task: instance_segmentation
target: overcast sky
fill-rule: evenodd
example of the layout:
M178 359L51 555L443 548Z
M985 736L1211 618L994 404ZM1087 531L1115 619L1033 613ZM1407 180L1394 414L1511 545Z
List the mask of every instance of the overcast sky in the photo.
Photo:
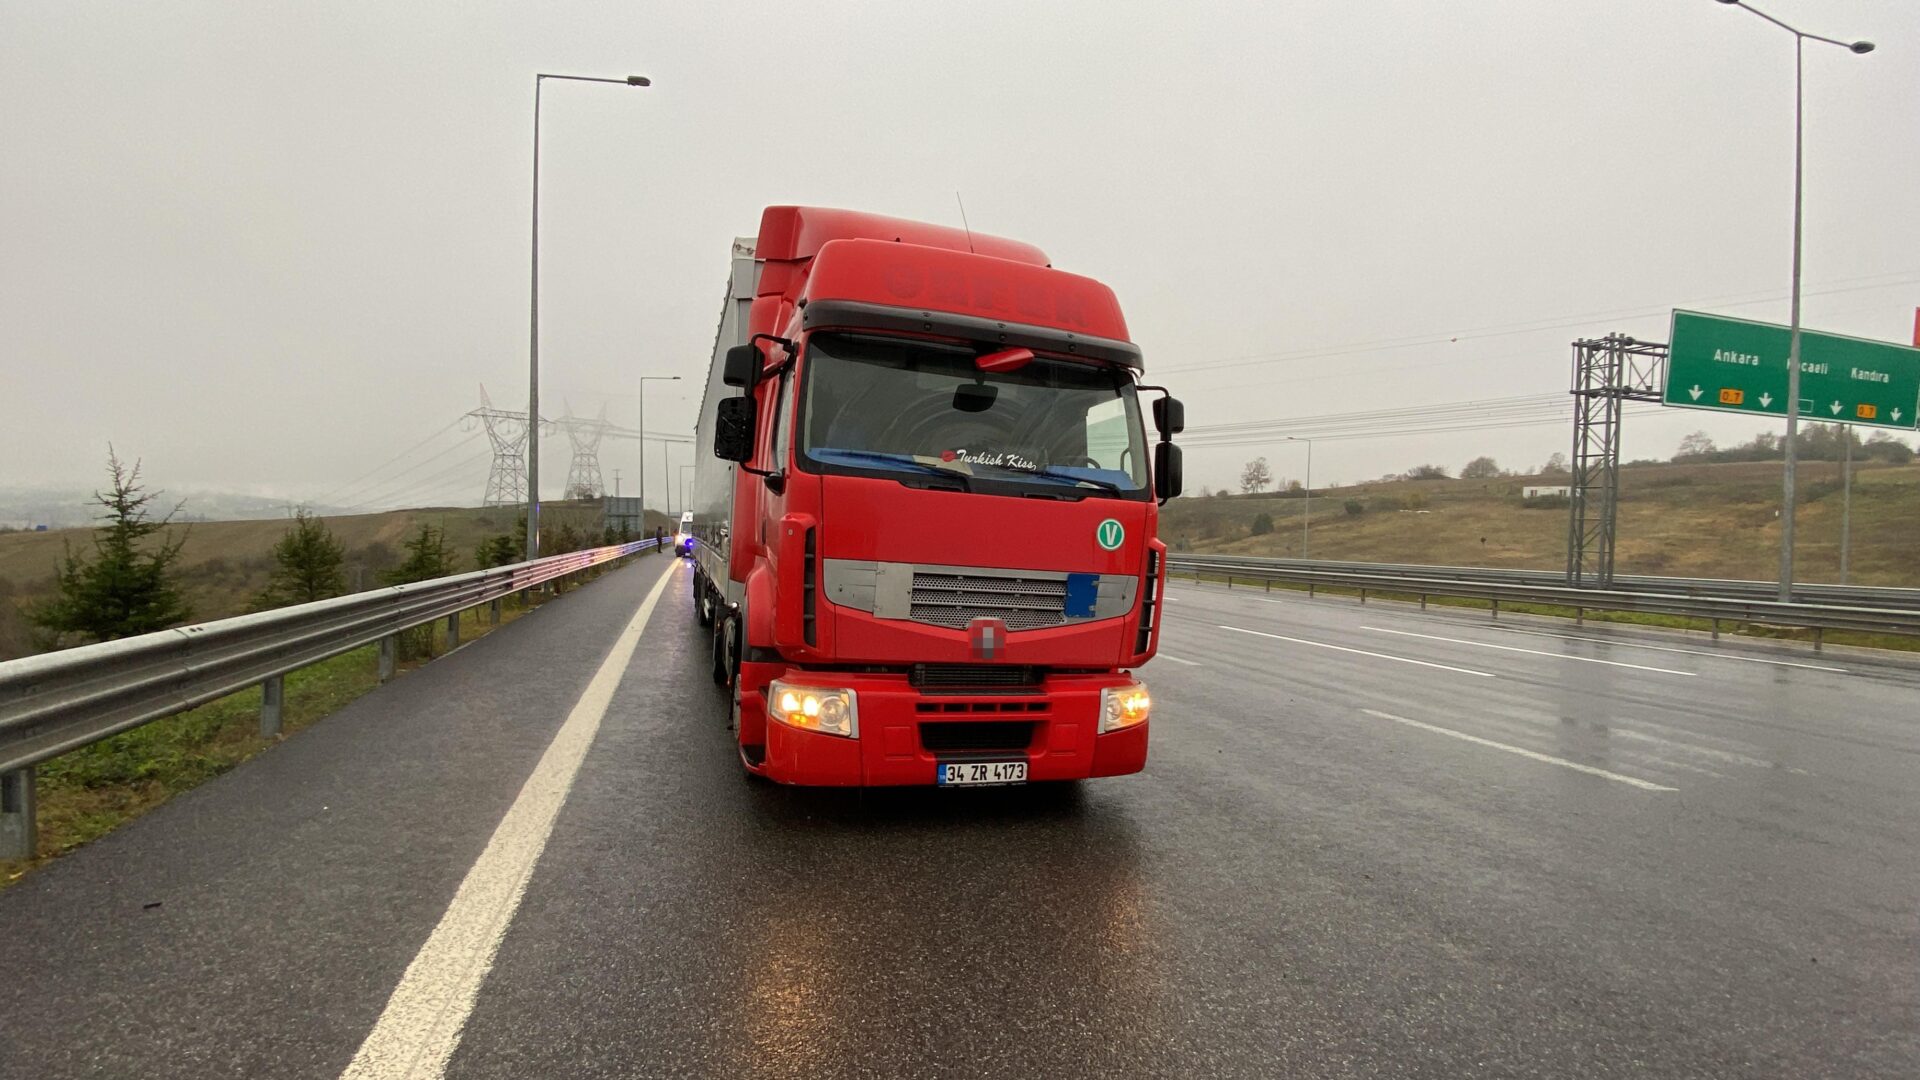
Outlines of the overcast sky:
M0 483L95 483L109 440L169 489L217 488L301 498L477 501L487 471L481 438L454 425L486 386L501 407L525 408L532 73L648 74L652 89L549 82L542 116L542 412L597 412L633 425L637 374L682 375L680 385L648 384L648 428L691 432L733 236L752 232L764 204L814 202L957 224L956 189L975 229L1038 243L1060 265L1114 287L1155 377L1186 398L1191 426L1565 391L1570 339L1618 330L1661 341L1672 305L1785 322L1790 250L1793 38L1714 0L1296 2L1284 4L969 3L104 3L0 0L0 393L8 412ZM1920 273L1920 4L1891 0L1767 0L1770 12L1813 31L1880 45L1870 56L1814 44L1807 51L1806 324L1862 336L1911 341ZM1491 453L1505 466L1532 465L1570 442L1564 425L1320 442L1314 484ZM1765 424L1674 410L1629 421L1627 456L1668 455L1687 430L1742 439ZM1296 446L1190 450L1189 487L1228 484L1257 452L1298 477ZM634 450L611 446L604 461L632 493ZM552 443L543 474L557 492L566 456Z

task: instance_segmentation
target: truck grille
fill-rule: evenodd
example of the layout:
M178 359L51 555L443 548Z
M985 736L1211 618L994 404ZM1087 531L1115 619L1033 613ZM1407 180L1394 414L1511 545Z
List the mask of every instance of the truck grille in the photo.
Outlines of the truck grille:
M1041 669L1024 665L956 664L923 664L915 664L909 672L908 685L925 690L941 690L983 688L1027 688L1039 686L1042 678Z
M963 722L926 722L919 725L922 747L929 752L937 754L947 752L1004 752L1025 751L1032 741L1035 724L1031 721L967 721Z
M913 577L910 616L914 621L953 628L964 628L976 618L987 617L1003 619L1009 631L1063 625L1067 586L1064 579L1022 578L915 571Z

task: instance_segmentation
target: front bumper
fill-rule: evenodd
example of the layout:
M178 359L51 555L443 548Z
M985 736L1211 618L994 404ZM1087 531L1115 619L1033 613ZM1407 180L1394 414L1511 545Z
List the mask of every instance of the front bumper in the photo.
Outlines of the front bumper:
M770 719L766 724L765 754L753 771L780 783L821 786L893 786L934 784L938 764L960 761L1027 761L1029 782L1082 779L1139 772L1145 764L1150 720L1106 735L1097 733L1102 689L1134 682L1128 674L1050 675L1033 692L923 690L909 685L906 675L873 675L784 669L777 676L790 683L853 689L857 696L859 735L849 738L796 729ZM766 711L763 690L742 693L742 710Z

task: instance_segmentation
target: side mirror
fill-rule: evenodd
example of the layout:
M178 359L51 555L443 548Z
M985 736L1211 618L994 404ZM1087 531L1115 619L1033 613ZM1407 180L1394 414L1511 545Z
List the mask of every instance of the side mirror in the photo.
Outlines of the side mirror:
M1154 494L1161 500L1169 500L1179 496L1183 489L1183 467L1181 450L1177 445L1165 441L1156 443L1154 453Z
M750 396L739 396L721 399L717 405L713 452L717 458L743 464L752 457L756 422L756 400ZM732 358L730 353L728 362L731 367Z
M760 361L760 354L757 346L750 343L729 348L725 357L723 369L723 382L730 387L745 388L751 385Z
M1184 406L1179 400L1171 397L1163 396L1153 402L1152 409L1157 430L1163 440L1181 433L1184 429Z

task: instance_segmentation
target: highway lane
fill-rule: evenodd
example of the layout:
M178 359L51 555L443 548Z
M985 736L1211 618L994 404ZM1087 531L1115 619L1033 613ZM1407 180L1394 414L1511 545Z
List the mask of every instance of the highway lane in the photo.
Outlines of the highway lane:
M0 1077L338 1077L576 698L667 558L642 558L378 689L248 762L0 892Z
M803 792L747 782L730 756L724 704L704 675L704 647L677 579L663 595L593 734L445 1068L448 1076L1904 1076L1920 1057L1914 908L1920 739L1911 719L1920 672L1899 662L1523 620L1177 585L1151 682L1157 705L1148 772L1074 787L955 792ZM481 852L659 568L647 560L368 697L352 709L0 897L0 1075L341 1076ZM347 828L290 828L280 815L321 795L349 812ZM191 927L158 937L137 898L166 895L165 917Z
M726 755L725 714L716 695L683 717L644 719L647 703L678 692L701 665L697 634L652 681L629 683L579 781L449 1068L456 1078L555 1074L764 1076L1029 1075L1900 1075L1913 1060L1912 925L1898 916L1914 868L1912 820L1860 820L1869 807L1834 807L1852 780L1776 760L1785 754L1833 770L1888 752L1788 744L1773 727L1747 731L1741 711L1766 698L1791 733L1798 679L1827 680L1879 708L1905 700L1914 673L1895 666L1866 677L1697 656L1662 657L1665 685L1652 672L1374 633L1368 624L1527 646L1460 618L1317 602L1278 604L1184 588L1171 606L1166 661L1151 665L1159 719L1149 773L1067 792L796 794L742 782ZM1367 707L1676 788L1655 792L1359 713ZM1493 679L1285 642L1216 628L1224 624L1497 674ZM1750 667L1768 682L1723 708L1698 692ZM1620 718L1682 697L1714 727L1660 710L1664 728ZM1638 652L1555 641L1594 659ZM1884 774L1913 779L1911 755ZM1861 726L1897 738L1877 713Z

